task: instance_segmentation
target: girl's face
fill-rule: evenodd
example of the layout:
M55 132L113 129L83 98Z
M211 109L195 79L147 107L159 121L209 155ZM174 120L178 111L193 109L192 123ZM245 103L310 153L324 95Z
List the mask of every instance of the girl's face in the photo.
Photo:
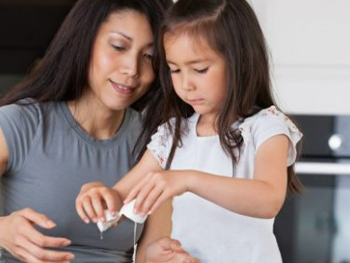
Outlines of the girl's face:
M90 63L89 74L89 83L93 100L102 105L109 110L122 110L126 108L146 93L155 78L155 75L152 66L153 44L154 40L152 31L148 20L146 16L135 11L129 10L125 11L119 11L111 14L107 20L102 24L97 34L92 53L92 59Z
M176 93L183 101L191 105L196 112L200 114L211 118L216 116L222 105L225 97L227 88L226 81L226 64L224 59L208 45L207 41L201 38L192 38L186 34L175 35L173 34L165 34L164 41L167 62L170 69L173 85Z

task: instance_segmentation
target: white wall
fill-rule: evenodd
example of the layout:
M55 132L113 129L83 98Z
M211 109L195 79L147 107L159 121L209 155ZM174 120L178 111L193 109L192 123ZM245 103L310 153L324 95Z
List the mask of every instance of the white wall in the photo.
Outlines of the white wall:
M350 114L350 0L250 0L258 16L266 37L273 59L273 83L278 102L284 110L293 113L338 114Z

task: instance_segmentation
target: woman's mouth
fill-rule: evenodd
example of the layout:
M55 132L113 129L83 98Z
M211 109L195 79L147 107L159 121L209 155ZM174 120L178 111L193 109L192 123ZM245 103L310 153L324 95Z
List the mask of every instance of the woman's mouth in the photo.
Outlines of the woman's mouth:
M110 81L114 90L118 92L119 93L126 94L130 94L134 92L136 88L124 85L111 81Z

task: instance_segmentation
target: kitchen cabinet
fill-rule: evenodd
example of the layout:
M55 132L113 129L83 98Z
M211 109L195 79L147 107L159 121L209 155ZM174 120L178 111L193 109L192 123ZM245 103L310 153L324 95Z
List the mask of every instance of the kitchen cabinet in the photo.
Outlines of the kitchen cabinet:
M265 34L272 58L272 79L277 101L284 110L293 113L338 114L350 114L350 105L349 101L350 93L350 14L350 1L346 0L263 0L250 0L252 5L256 12Z
M0 3L0 93L1 93L20 80L29 70L36 61L42 57L48 45L75 1L71 0L1 0Z

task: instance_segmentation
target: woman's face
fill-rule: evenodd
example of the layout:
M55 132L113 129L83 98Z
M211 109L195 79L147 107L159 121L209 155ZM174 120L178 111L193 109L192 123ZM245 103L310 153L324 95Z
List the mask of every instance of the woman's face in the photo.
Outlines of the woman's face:
M92 53L92 57L89 70L89 83L94 100L109 110L122 110L126 108L146 93L155 78L155 75L152 66L152 60L154 44L153 34L148 20L145 15L135 11L129 10L123 10L111 14L107 20L102 24L97 34Z

